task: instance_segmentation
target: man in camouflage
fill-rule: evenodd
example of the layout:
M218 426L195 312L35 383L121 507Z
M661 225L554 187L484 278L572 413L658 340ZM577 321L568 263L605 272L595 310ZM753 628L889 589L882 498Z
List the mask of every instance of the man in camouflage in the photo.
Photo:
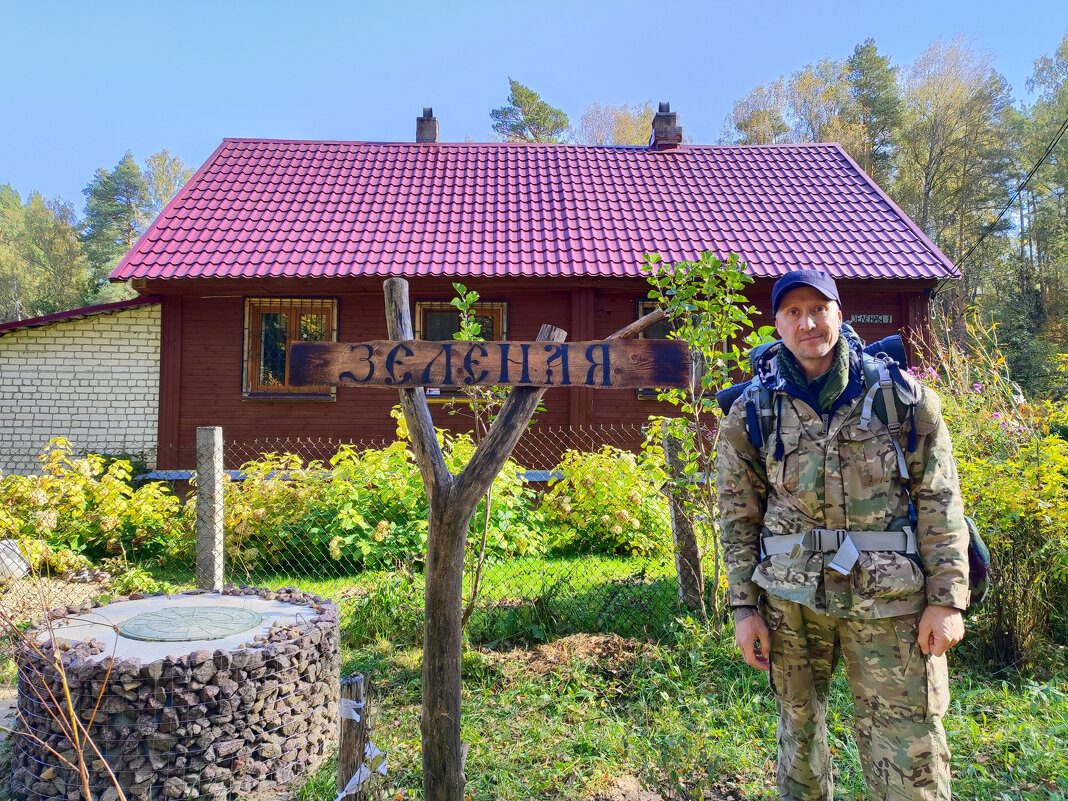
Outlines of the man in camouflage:
M839 658L843 659L855 702L855 737L872 799L950 799L949 754L942 719L949 702L945 652L964 637L961 612L968 603L967 531L950 441L937 394L904 377L916 402L904 421L897 448L886 423L864 409L865 391L860 344L843 323L838 290L831 276L811 269L784 274L773 287L772 304L781 344L761 353L756 373L769 394L775 419L759 450L747 430L746 403L736 402L722 424L717 471L723 549L738 644L747 664L768 672L779 710L777 784L783 799L832 801L833 780L826 734L827 699L831 676Z

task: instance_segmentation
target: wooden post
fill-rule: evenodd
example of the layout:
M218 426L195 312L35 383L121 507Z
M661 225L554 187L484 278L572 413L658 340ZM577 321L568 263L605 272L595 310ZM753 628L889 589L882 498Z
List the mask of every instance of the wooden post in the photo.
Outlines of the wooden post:
M368 722L366 702L367 694L363 675L359 674L342 678L340 684L341 713L340 720L337 786L339 793L343 792L349 782L363 767L368 728ZM367 797L362 784L360 789L342 796L341 801L362 801ZM351 706L360 719L357 721L348 715L345 710Z
M666 463L672 484L683 482L684 489L672 488L668 493L671 515L671 524L677 573L677 587L679 603L699 616L702 623L707 623L707 613L704 601L704 581L703 570L693 522L684 507L684 500L692 491L689 487L689 478L685 475L680 454L680 444L670 432L666 421L661 428Z
M196 438L197 482L195 572L197 589L219 592L222 588L224 579L223 494L223 439L221 427L197 427Z
M461 702L462 600L463 566L467 532L477 506L517 444L549 384L513 386L496 419L462 472L455 476L449 471L436 436L423 387L409 368L397 390L429 503L427 550L426 557L421 731L424 801L462 801L466 780L464 768L468 746L460 738ZM392 345L387 358L397 368L397 353L404 359L416 355L406 280L392 277L384 282L387 327L390 343L358 345L365 359L359 369L364 382L375 372L366 360L382 345ZM658 311L616 333L617 340L632 337L664 315ZM682 357L675 368L653 374L673 382L689 376L689 359ZM543 324L536 341L561 344L566 338L566 332ZM602 382L608 387L608 363L601 358ZM494 346L503 362L508 351L499 343ZM393 367L386 369L390 382L398 383ZM435 347L440 354L446 351L440 344ZM680 355L675 347L664 349ZM621 348L629 352L643 349ZM519 384L538 383L519 380Z
M467 532L478 503L517 444L544 393L545 387L513 387L496 419L464 470L456 477L449 472L437 440L423 387L399 389L400 400L430 505L425 580L425 608L421 730L424 796L427 801L462 801L466 778L463 770L468 747L461 739L462 576ZM396 277L384 281L387 327L390 340L413 340L407 282ZM562 342L567 333L551 326L542 326L537 341Z

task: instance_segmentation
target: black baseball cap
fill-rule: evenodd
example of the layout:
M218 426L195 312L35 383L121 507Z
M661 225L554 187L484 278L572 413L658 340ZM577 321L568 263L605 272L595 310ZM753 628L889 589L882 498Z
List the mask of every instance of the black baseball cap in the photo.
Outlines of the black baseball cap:
M776 281L772 290L772 310L775 315L781 299L790 290L803 286L808 286L816 290L829 300L834 300L841 308L841 303L836 284L834 280L830 275L819 270L809 269L801 269L787 272Z

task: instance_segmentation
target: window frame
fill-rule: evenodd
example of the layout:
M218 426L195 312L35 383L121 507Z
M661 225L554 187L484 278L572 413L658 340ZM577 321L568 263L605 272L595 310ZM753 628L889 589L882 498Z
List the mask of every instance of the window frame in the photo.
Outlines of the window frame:
M508 339L507 323L508 313L508 301L479 301L472 305L472 311L478 316L492 316L499 321L500 334L499 338L486 341L504 341ZM459 317L459 311L450 301L430 300L416 301L416 314L413 323L415 339L425 340L426 321L424 316L427 311L442 311L455 312Z
M288 356L290 343L300 341L298 330L301 315L316 314L326 315L327 320L326 340L305 340L338 342L338 318L339 300L335 297L250 297L244 297L242 367L242 397L248 399L335 400L337 387L332 385L315 385L291 386L287 383L290 364ZM288 312L286 338L286 359L285 363L286 383L279 385L260 384L255 378L261 374L263 318L265 314Z
M472 312L478 316L492 316L499 327L497 338L488 341L506 341L508 337L508 301L480 301L472 305ZM427 299L415 302L415 312L413 321L414 335L416 339L425 340L426 323L425 314L429 311L447 311L459 314L459 310L448 300ZM466 398L461 387L444 385L440 387L425 387L429 402L450 402Z

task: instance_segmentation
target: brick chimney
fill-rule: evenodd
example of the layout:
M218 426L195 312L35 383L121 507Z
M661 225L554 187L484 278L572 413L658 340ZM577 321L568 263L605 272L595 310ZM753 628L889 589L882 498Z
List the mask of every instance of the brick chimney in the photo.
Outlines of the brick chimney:
M424 107L422 116L417 118L416 131L416 143L437 143L439 135L439 128L437 119L433 115L433 109L430 107Z
M682 142L682 128L677 123L677 114L670 111L670 104L666 102L660 102L658 111L654 116L652 124L652 132L650 140L650 147L658 149L667 149L676 147Z

